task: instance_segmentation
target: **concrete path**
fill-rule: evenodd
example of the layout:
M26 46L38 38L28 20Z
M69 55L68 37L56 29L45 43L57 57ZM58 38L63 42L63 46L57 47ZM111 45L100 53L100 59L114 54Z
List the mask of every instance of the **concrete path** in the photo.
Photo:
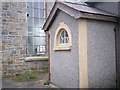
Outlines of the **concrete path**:
M40 81L24 82L16 82L10 79L3 79L2 82L2 88L51 88L51 87L47 85L42 85L44 84L40 83Z

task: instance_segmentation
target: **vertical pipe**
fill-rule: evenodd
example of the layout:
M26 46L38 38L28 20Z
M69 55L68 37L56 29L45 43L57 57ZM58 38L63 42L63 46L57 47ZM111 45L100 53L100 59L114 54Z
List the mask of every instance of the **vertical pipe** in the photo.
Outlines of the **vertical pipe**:
M49 59L49 82L50 80L50 34L48 32L48 53L49 57L48 55Z
M117 25L114 30L115 32L115 49L116 61L116 85L118 85L118 71L119 73L118 68L119 68L118 65L118 59L119 61L118 52L118 34Z
M115 40L116 54L116 86L119 87L120 87L120 78L119 74L120 76L120 71L119 67L120 61L119 56L120 52L120 48L118 47L120 47L119 43L120 45L119 32L120 34L119 28L120 30L120 2L118 2L118 21L115 28Z
M47 49L48 61L48 66L49 78L49 82L50 80L50 33L49 35L48 31L46 31L47 36L46 40L47 44L46 45Z

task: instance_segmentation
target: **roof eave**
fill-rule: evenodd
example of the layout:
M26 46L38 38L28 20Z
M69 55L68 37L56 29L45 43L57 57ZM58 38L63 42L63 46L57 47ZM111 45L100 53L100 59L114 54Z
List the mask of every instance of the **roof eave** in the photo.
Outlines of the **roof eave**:
M91 13L80 11L78 11L70 7L59 2L58 2L56 3L55 3L46 21L43 27L43 30L48 31L49 29L52 24L52 23L57 15L58 11L60 10L68 14L76 19L82 18L86 19L90 19L101 20L106 21L117 22L117 17L113 16L104 15L100 14Z
M117 17L115 16L111 16L99 14L95 14L83 12L82 11L80 16L82 16L80 18L92 19L105 21L116 22L117 22Z

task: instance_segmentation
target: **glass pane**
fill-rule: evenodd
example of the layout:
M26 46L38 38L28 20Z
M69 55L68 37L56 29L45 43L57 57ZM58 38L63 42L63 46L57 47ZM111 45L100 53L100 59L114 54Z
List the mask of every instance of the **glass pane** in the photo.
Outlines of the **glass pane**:
M34 28L34 36L39 36L40 32L40 29L38 28Z
M45 18L45 10L40 10L40 18Z
M41 52L45 52L45 46L39 46L39 51Z
M45 20L43 19L34 18L34 25L35 27L39 27L39 28L43 26Z
M34 37L34 45L40 45L40 41L41 42L39 37Z
M33 45L33 37L32 36L28 36L28 43L29 45Z
M28 36L32 36L33 34L28 32Z
M32 7L32 2L27 2L28 9L30 7Z
M34 27L39 27L40 26L39 23L39 19L38 18L34 18Z
M60 36L60 42L59 40L60 44L67 43L68 43L68 39L69 40L67 31L63 30L62 29Z
M27 12L29 15L29 17L33 17L33 9L32 8L28 8L27 11Z
M45 34L44 30L40 30L40 35L41 37L45 37Z
M68 37L65 37L64 39L64 43L68 43Z
M38 2L34 2L34 8L38 8Z
M33 22L34 18L29 17L28 20L28 25L32 27L33 26Z
M60 36L60 44L64 43L63 42L63 38L64 37Z
M38 8L40 9L44 9L45 7L45 2L39 2Z
M33 31L33 27L32 26L28 26L28 31L32 32Z
M68 33L66 32L65 36L68 37Z
M39 23L40 27L42 27L44 23L45 20L43 19L39 19Z
M39 13L38 9L34 9L34 17L40 18L39 17Z
M29 45L27 49L27 52L30 54L34 54L33 50L33 46Z
M34 37L34 45L45 45L45 37Z

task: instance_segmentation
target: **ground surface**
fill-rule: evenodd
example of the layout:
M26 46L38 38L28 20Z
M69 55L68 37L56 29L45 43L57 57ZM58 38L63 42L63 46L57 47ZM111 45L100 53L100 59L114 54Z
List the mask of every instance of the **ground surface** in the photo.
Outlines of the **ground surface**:
M3 79L2 82L2 88L50 88L50 86L46 85L44 85L38 81L26 82L16 82L10 79Z
M3 78L2 81L2 88L50 88L52 87L48 85L44 85L44 82L45 84L48 80L48 74L43 74L39 80L35 81L31 81L27 82L29 81L23 82L18 82L9 78Z

